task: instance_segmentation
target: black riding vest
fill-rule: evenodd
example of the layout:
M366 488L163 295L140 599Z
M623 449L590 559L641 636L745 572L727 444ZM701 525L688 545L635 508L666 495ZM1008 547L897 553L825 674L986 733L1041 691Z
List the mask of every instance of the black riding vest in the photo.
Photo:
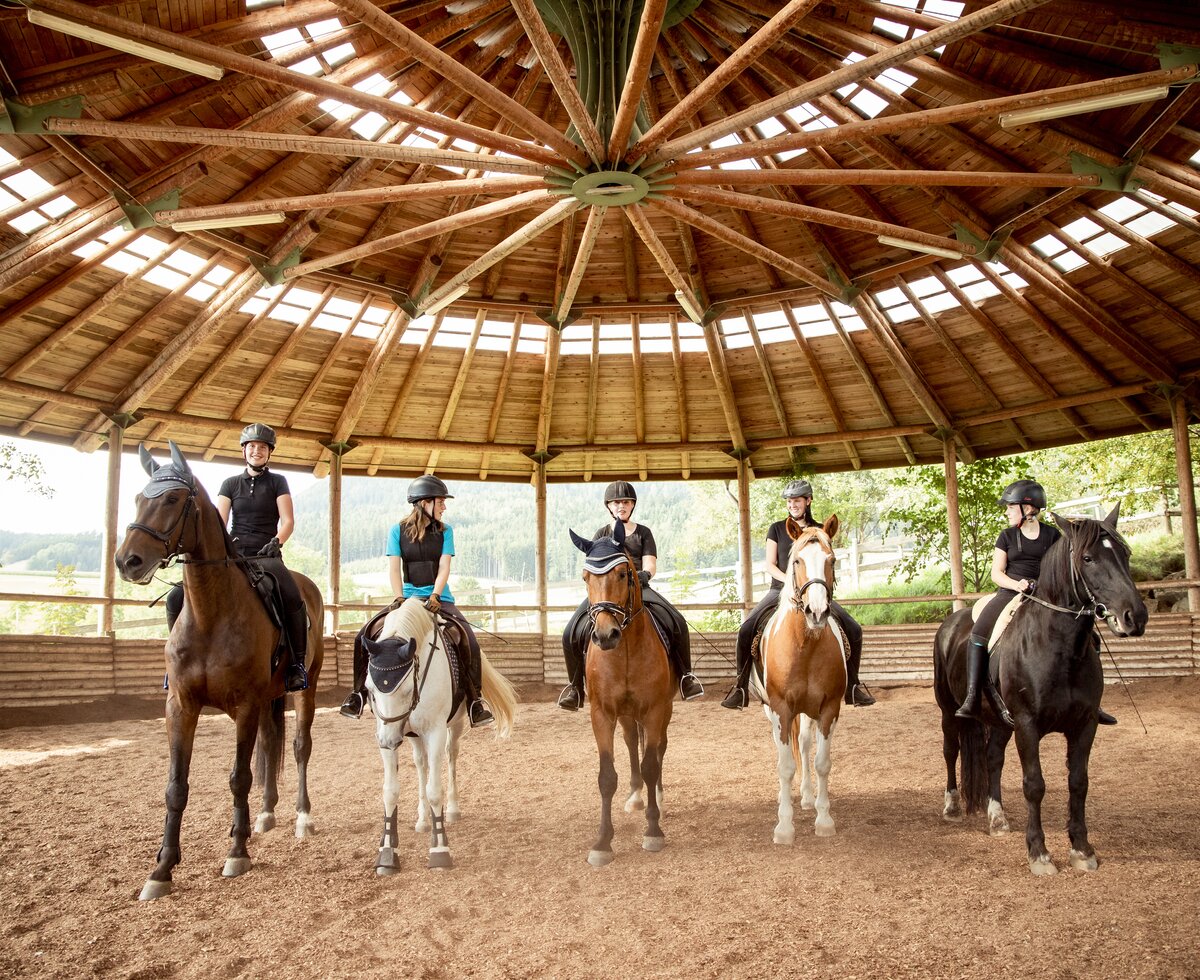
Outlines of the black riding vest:
M434 586L443 549L444 533L440 527L435 528L431 525L427 530L423 540L419 542L410 538L405 528L401 527L400 544L403 581L416 587Z

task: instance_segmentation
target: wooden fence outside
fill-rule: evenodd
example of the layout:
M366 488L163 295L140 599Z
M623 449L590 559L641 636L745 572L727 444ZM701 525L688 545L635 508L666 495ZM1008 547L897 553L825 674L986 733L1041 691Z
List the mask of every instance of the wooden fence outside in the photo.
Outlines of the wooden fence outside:
M120 695L152 696L163 689L163 640L126 640L103 637L73 637L0 635L0 707L60 704ZM1196 675L1200 650L1200 614L1166 613L1152 615L1144 637L1119 640L1103 630L1106 648L1102 656L1108 682L1141 678ZM931 651L937 624L865 627L861 678L868 684L881 687L932 682ZM480 643L493 665L514 683L563 685L566 681L558 635L507 633L494 637L481 632ZM692 651L696 673L713 695L732 681L735 635L730 633L692 634ZM325 666L320 683L324 688L349 685L352 674L353 632L325 637Z

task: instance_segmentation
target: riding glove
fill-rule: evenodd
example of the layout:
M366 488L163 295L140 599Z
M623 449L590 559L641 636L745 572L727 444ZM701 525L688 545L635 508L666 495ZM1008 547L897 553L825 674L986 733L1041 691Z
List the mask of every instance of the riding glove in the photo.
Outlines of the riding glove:
M439 613L441 608L441 597L435 594L431 594L425 601L425 606L428 611L435 614Z
M264 545L258 553L258 557L269 558L276 558L281 557L282 551L282 546L277 536L273 538Z

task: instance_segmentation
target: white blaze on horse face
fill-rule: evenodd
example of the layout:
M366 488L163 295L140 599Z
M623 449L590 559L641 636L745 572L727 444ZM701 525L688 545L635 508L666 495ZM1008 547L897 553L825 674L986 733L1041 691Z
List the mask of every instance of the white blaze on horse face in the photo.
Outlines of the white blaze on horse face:
M811 619L818 621L828 614L830 595L825 575L826 553L818 539L812 538L792 561L796 564L803 563L807 581L819 580L805 591L801 606L811 615ZM792 584L799 586L803 584L794 580Z

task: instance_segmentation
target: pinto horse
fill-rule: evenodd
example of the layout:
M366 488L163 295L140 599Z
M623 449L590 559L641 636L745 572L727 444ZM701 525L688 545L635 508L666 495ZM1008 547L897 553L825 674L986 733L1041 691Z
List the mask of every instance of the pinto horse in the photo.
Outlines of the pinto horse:
M815 833L819 836L833 836L836 826L829 812L828 778L831 770L831 742L847 686L847 640L830 616L834 584L835 557L831 542L838 530L838 518L832 514L821 527L802 528L789 517L786 528L794 543L790 552L785 585L779 604L762 633L763 683L752 673L752 680L770 724L777 752L779 785L777 824L774 829L774 843L793 844L795 836L791 787L798 761L801 771L801 809L816 809ZM810 763L814 721L817 729L815 763ZM812 774L815 767L818 788L814 799Z
M240 558L217 510L173 441L170 464L158 466L143 445L138 455L151 478L136 500L137 511L114 560L123 580L147 585L157 570L178 559L183 568L184 605L166 643L167 696L165 710L170 759L164 835L155 866L140 894L140 900L156 899L172 891L172 869L181 861L180 828L188 797L188 776L198 718L203 707L218 707L234 720L236 731L236 755L229 782L234 799L232 842L222 873L226 878L241 875L252 867L246 843L251 833L248 800L252 783L251 759L258 740L255 775L263 785L263 805L254 828L261 833L274 827L278 775L284 748L284 674L288 658L274 659L280 634L252 587L244 567L248 559ZM308 613L308 688L295 696L296 730L293 744L298 778L295 834L301 839L313 833L306 777L317 683L323 659L322 639L323 603L317 587L306 577L294 573Z
M1048 732L1061 732L1066 737L1069 797L1067 829L1071 845L1069 863L1074 869L1092 871L1099 863L1088 837L1085 811L1090 753L1096 731L1103 681L1096 627L1102 619L1116 636L1142 636L1149 615L1128 570L1130 550L1116 528L1119 505L1102 521L1051 515L1064 536L1045 553L1035 595L1021 594L1012 620L991 651L991 675L1013 717L1027 811L1026 845L1029 868L1037 876L1057 873L1045 843L1040 810L1045 791L1040 759L1040 741ZM1006 747L1012 732L989 712L987 729L980 721L954 717L966 686L966 647L972 624L971 609L955 612L939 627L934 647L934 691L942 716L943 746L947 775L943 817L950 822L961 819L964 804L967 815L986 808L993 837L1009 831L1001 800L1000 781ZM961 750L962 798L955 771Z
M631 792L625 807L627 813L645 807L646 824L642 848L655 853L666 846L659 820L662 797L662 763L667 745L667 730L672 714L675 685L668 660L666 646L642 600L640 579L625 547L624 523L615 521L613 535L590 542L571 531L571 540L586 555L583 576L587 589L592 630L586 661L586 677L593 732L599 755L599 783L601 810L599 834L588 855L589 863L598 868L613 861L611 804L619 782L614 761L614 733L619 720L630 758ZM649 789L643 802L642 787Z
M368 647L369 661L366 687L376 720L377 738L384 767L384 824L376 866L377 875L390 875L399 870L397 820L399 789L398 752L406 736L410 737L418 788L416 832L432 831L427 867L445 869L453 866L445 827L459 818L456 772L459 743L466 723L467 703L456 695L443 631L435 628L434 616L424 607L422 598L411 597L385 616L378 639ZM517 698L513 686L482 656L482 696L492 707L498 737L509 737ZM447 770L446 791L442 781L443 763Z

